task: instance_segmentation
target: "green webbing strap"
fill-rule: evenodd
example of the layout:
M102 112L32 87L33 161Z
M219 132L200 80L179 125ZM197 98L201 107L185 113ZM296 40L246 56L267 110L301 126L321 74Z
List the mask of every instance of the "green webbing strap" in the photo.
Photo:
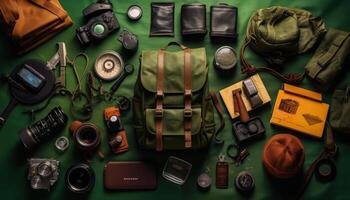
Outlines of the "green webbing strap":
M333 59L345 40L349 37L349 33L341 32L339 32L339 33L332 43L327 51L322 55L319 58L313 65L309 70L308 75L313 79L317 78L316 77L323 68L327 66L332 59Z

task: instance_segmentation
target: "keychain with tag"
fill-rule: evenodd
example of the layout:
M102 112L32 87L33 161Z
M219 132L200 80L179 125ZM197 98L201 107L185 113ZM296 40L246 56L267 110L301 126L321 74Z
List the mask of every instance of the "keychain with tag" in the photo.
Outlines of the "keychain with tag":
M216 188L220 188L225 189L223 188L228 188L228 179L229 169L229 165L227 161L225 161L225 156L222 154L220 154L218 158L218 160L216 164Z

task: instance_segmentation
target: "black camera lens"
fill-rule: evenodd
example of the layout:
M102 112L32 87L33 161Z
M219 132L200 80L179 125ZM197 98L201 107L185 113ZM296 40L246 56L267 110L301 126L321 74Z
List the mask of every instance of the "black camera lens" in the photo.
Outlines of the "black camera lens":
M38 144L46 140L53 135L59 132L65 125L68 119L68 118L64 113L61 107L55 107L55 108L51 110L47 116L41 120L21 131L20 137L23 144L27 149L31 149L33 148Z
M90 26L90 31L91 35L95 37L97 39L104 39L108 34L108 25L105 23L101 21L99 21L97 22L92 24L91 28Z
M75 134L75 139L78 146L81 150L88 151L92 151L96 149L99 146L101 139L99 130L95 125L91 124L83 124L77 131Z
M81 194L89 192L94 186L95 184L95 174L93 170L89 165L85 164L79 164L71 167L66 173L66 185L69 190L75 193Z

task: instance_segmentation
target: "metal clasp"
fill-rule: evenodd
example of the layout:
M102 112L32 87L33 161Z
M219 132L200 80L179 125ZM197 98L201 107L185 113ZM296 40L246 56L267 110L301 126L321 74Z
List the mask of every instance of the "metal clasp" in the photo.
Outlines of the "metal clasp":
M184 118L191 118L192 116L192 109L190 108L185 108L184 111Z

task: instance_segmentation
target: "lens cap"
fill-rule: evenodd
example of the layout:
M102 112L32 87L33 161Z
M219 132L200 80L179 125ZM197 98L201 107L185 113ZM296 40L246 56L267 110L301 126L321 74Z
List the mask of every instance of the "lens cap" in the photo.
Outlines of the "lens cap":
M253 177L250 173L246 171L241 171L237 176L235 180L235 185L238 190L245 193L249 193L250 192L254 189L255 185L255 181Z
M316 178L321 181L326 182L330 181L334 179L336 175L336 167L334 162L330 159L322 159L317 163L315 173Z
M131 20L135 21L139 20L142 16L142 14L143 12L141 7L137 5L133 5L129 7L127 13L128 18Z
M68 169L66 173L66 185L69 190L75 193L81 194L89 192L94 186L95 184L95 174L93 170L89 165L85 164L77 164L79 165L75 165Z
M237 58L235 50L232 47L228 46L223 46L218 49L217 50L214 57L214 66L219 69L222 70L228 70L232 69L236 66L237 62Z

